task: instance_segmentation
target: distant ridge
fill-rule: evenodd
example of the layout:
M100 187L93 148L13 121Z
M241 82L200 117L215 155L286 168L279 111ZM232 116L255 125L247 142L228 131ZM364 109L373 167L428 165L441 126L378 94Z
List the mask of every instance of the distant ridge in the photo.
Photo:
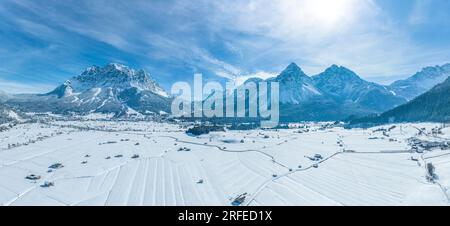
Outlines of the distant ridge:
M406 122L450 122L450 78L447 78L447 80L421 95L409 102L403 105L397 107L378 116L367 117L359 119L355 119L351 121L351 124L356 125L373 125L389 123Z
M445 81L450 75L450 64L445 64L441 66L427 67L418 72L412 76L404 80L400 80L395 82L391 84L388 88L398 95L403 97L410 101L419 95L424 93L429 90L436 85Z

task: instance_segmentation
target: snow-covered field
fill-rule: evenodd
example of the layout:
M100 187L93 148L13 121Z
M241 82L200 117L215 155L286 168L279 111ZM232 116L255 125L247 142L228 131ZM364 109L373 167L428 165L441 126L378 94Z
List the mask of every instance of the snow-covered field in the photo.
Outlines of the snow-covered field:
M216 132L198 137L188 136L180 125L151 122L92 121L61 121L19 124L11 129L0 133L0 204L7 205L230 205L237 196L246 193L246 198L242 205L449 205L450 187L450 151L438 149L421 153L412 152L407 139L413 137L425 140L449 140L450 128L444 128L439 136L430 134L432 129L442 125L434 124L401 124L384 133L375 128L347 130L339 127L323 129L318 125L295 129ZM430 162L435 166L437 178L434 183L427 181L425 165ZM49 169L51 164L61 163L63 168ZM32 174L41 177L36 180L25 179ZM314 155L320 155L321 159L314 159Z

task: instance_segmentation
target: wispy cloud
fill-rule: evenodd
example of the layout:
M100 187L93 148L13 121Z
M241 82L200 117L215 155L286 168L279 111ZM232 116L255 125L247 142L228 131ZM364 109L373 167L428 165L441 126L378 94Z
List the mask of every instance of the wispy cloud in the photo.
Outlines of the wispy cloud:
M414 3L413 8L410 14L409 19L409 23L412 25L416 25L424 23L428 20L429 15L429 11L431 6L432 1L430 0L416 0Z
M27 93L43 93L51 91L54 87L53 85L37 83L31 83L15 82L7 80L0 79L0 90L4 92L12 94Z

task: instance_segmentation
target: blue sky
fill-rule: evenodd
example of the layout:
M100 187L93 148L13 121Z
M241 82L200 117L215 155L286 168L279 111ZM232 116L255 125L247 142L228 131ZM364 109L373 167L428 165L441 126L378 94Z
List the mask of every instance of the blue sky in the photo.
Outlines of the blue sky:
M309 75L317 74L332 64L343 65L355 71L365 79L385 83L412 75L423 67L450 63L450 1L446 0L268 0L182 0L178 1L162 0L145 1L83 0L46 0L42 1L24 0L1 0L0 5L0 90L16 93L27 92L45 92L72 76L79 74L90 65L104 65L110 62L123 63L132 67L145 69L167 90L174 81L191 81L193 73L203 73L207 79L217 80L233 79L240 82L251 76L269 77L278 73L291 62L296 62Z

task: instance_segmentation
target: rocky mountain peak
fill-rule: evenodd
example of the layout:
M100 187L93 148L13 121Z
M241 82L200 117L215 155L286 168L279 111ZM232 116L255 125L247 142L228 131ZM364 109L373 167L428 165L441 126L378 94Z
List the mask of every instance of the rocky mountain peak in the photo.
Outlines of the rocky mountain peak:
M317 76L322 77L323 77L336 79L349 81L350 80L360 80L360 78L356 73L349 69L345 67L336 65L337 64L334 64L329 67L322 73Z
M304 77L308 77L297 64L293 63L291 63L284 69L278 77L280 79L296 79Z

